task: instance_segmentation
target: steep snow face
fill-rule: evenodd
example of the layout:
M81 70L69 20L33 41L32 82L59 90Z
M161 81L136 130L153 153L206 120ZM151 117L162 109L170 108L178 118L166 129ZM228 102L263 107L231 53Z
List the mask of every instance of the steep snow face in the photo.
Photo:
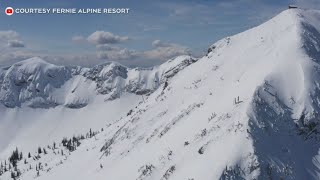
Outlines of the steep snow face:
M260 159L260 178L264 179L281 177L289 179L320 179L319 172L319 146L318 142L319 138L319 116L320 108L319 99L320 95L319 86L320 79L319 68L320 53L319 49L320 37L319 25L320 15L319 11L314 11L298 11L296 25L298 28L298 49L299 54L295 53L290 59L296 57L293 62L286 63L284 67L280 67L276 72L269 74L264 83L256 90L250 112L250 131L257 158Z
M320 16L318 11L304 11L291 9L283 12L274 18L257 27L231 37L220 40L209 48L207 55L187 67L178 63L183 69L177 75L175 68L166 68L162 71L160 66L155 69L141 70L133 76L135 70L125 72L121 71L121 87L126 87L127 80L122 82L123 77L139 77L146 90L158 82L164 83L124 116L108 123L103 129L93 136L82 139L80 146L75 139L68 144L60 142L55 148L49 147L47 155L31 152L35 158L29 158L26 166L22 161L18 163L18 167L22 172L21 179L105 179L158 179L166 180L195 179L301 179L320 179L319 150L319 102L320 95L319 62L320 53L318 49ZM38 174L33 168L40 163L44 164ZM149 74L154 79L142 78L144 73ZM172 73L176 75L168 79L163 77ZM8 179L11 173L4 173L3 178ZM165 67L171 63L176 63L170 61L163 65ZM111 68L100 72L109 72Z

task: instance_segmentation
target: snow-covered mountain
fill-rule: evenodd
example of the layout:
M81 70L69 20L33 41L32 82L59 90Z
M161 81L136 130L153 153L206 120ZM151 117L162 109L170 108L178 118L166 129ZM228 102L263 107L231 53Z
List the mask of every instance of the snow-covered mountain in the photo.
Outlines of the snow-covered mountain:
M63 67L50 64L38 58L32 58L15 64L10 67L2 69L0 73L0 153L6 155L12 151L16 146L28 151L32 150L35 146L46 145L48 142L86 132L90 129L99 129L108 123L122 116L125 116L129 110L133 108L143 101L147 96L158 88L161 84L165 84L177 73L197 60L189 56L180 56L166 62L162 65L146 69L139 68L131 69L116 63L109 63L98 65L92 68L70 67Z
M161 84L168 80L178 72L196 61L196 59L189 56L181 56L168 61L162 65L147 69L138 69L140 68L131 69L114 62L98 65L92 68L70 67L55 66L44 61L39 58L32 58L15 64L10 67L6 68L0 70L0 103L9 108L20 107L24 105L35 108L48 108L55 107L59 105L63 105L70 108L82 108L95 99L97 95L102 95L105 100L113 100L120 97L121 94L126 92L141 95L145 95L150 93L157 89Z
M94 82L94 91L109 101L111 94L122 99L122 93L148 94L139 104L134 106L124 115L120 115L115 119L106 121L106 125L86 133L55 140L40 148L35 146L29 157L22 146L23 158L13 153L10 171L8 161L1 168L7 170L0 178L7 179L18 176L22 179L52 180L57 179L110 179L114 180L135 179L141 180L154 179L168 180L257 179L320 179L319 131L320 91L320 11L291 9L285 11L263 24L247 31L221 40L211 46L207 55L193 63L175 66L172 71L155 69L149 70L129 70L116 64L88 69L77 68L69 70L55 67L56 71L70 72L60 77L65 80L65 84L50 83L53 90L48 94L49 99L56 99L57 104L71 104L66 99L73 97L71 92L83 91L77 95L82 98L87 95L91 88L81 83ZM43 93L48 81L33 85ZM63 101L56 97L63 94L61 88L71 91ZM68 80L76 77L86 80L78 80L74 86L68 85ZM27 103L30 96L24 96L13 102ZM3 79L2 87L14 86ZM18 88L14 91L24 95L25 88ZM9 70L5 70L2 76L10 79ZM68 109L74 111L82 111L86 107L79 109ZM108 116L108 113L98 113L102 116ZM13 78L16 84L20 78ZM46 65L47 70L52 65ZM17 164L15 169L12 164ZM95 112L94 108L89 112Z

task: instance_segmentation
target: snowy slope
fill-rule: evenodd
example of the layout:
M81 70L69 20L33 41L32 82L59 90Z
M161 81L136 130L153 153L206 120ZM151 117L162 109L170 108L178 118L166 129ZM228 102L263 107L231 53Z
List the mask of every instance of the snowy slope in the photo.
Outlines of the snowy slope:
M18 162L17 171L21 172L20 179L41 179L45 180L64 179L110 179L114 180L133 179L145 180L150 179L172 180L252 179L320 179L319 131L320 95L320 54L319 50L320 36L320 11L287 10L261 25L231 37L223 39L212 45L207 55L182 70L164 83L125 115L109 122L95 133L85 133L82 138L73 138L68 143L62 142L53 147L53 142L48 142L47 153L38 153L35 147L31 158L26 158L26 163L22 160ZM8 171L1 176L5 179L10 179L10 172ZM102 89L108 90L108 85L101 83ZM155 81L144 79L142 84ZM144 85L145 89L150 89L150 85Z
M143 101L144 96L154 91L163 83L168 80L178 72L197 60L189 56L179 56L159 66L147 69L131 69L116 63L109 63L98 65L92 68L72 67L63 67L50 64L38 58L32 58L15 64L7 68L0 69L0 154L8 155L16 146L21 147L26 151L29 151L40 145L45 145L49 142L66 137L86 132L91 128L98 129L110 122L126 114L131 108L135 107L138 103Z

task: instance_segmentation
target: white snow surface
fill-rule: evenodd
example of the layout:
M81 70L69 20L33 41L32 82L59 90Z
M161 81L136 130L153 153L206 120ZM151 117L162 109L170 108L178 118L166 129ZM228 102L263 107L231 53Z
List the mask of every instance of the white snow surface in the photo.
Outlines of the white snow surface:
M112 72L119 75L115 78L109 75L110 69L115 70L116 64L111 65L99 72L99 78L103 79L100 92L111 91L107 87L125 87L131 91L117 99L126 101L128 113L115 115L112 112L119 108L115 105L110 105L111 112L106 107L110 104L101 105L96 102L81 109L66 109L60 106L49 110L41 109L51 117L54 113L60 118L64 112L71 114L62 118L70 120L70 124L66 126L65 132L71 126L77 126L77 119L81 119L80 126L88 126L95 116L106 117L105 125L95 127L99 131L95 136L81 140L81 144L73 151L69 151L57 140L57 148L52 148L53 138L47 141L47 154L36 154L38 144L23 143L23 138L16 142L22 144L19 148L23 150L26 145L29 150L33 144L32 158L26 158L27 164L20 160L17 167L22 172L20 179L37 179L41 180L74 179L80 180L95 179L129 180L134 179L144 180L151 179L171 180L254 179L320 179L319 129L320 97L320 54L319 50L320 36L320 11L291 9L283 12L260 26L230 37L225 38L212 45L208 54L194 63L182 69L169 79L162 80L164 71L151 69L147 70L137 69L138 74L133 70L123 75L121 70ZM160 86L146 95L140 103L136 102L133 106L128 102L129 97L135 99L137 95L130 96L130 92L152 89L156 83ZM65 124L61 123L52 132L58 139ZM8 115L19 122L19 118L15 118L17 110L11 109ZM23 130L31 137L43 136L37 133L32 134L31 130ZM126 86L128 82L139 84L140 89ZM21 109L21 118L29 116L25 109ZM9 171L0 176L4 179L10 179ZM38 174L35 167L40 161L42 165ZM123 80L125 76L132 77L137 81ZM43 119L36 123L36 127L46 127L41 124ZM87 95L90 88L85 88L80 91ZM74 112L80 116L70 117ZM76 80L85 83L81 78ZM167 67L170 61L163 65ZM57 123L53 121L49 126Z
M56 140L87 132L91 128L94 130L100 129L107 124L125 115L131 109L138 105L139 102L143 101L144 97L158 88L161 84L168 80L182 69L195 62L197 60L189 56L179 56L159 66L146 69L131 69L114 62L98 65L92 68L72 67L57 66L46 62L36 57L15 64L7 68L1 69L0 74L0 155L6 156L16 147L22 148L26 151L31 151L36 147L42 145L47 145L47 143Z

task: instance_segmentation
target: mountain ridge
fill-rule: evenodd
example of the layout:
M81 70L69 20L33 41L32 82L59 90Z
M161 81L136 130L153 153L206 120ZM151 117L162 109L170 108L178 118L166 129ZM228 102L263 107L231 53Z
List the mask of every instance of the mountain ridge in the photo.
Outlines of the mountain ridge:
M25 103L30 107L37 108L51 108L59 105L63 105L70 108L81 108L87 105L92 97L95 93L102 95L110 95L107 97L103 97L107 100L112 100L119 97L122 92L129 92L141 95L147 94L153 91L162 83L182 69L196 61L196 58L188 56L180 56L160 65L149 69L132 69L115 62L111 62L98 65L91 68L57 66L46 62L39 58L31 58L17 63L0 71L0 101L4 106L12 108L19 107ZM63 91L70 91L69 95L76 93L76 89L78 88L78 83L86 83L91 80L87 85L92 88L90 93L91 97L85 97L76 99L64 100L58 97L51 96L60 88L71 81L78 81L69 89ZM80 96L86 96L86 94L80 94ZM149 81L148 83L143 81ZM83 89L84 87L79 87Z

